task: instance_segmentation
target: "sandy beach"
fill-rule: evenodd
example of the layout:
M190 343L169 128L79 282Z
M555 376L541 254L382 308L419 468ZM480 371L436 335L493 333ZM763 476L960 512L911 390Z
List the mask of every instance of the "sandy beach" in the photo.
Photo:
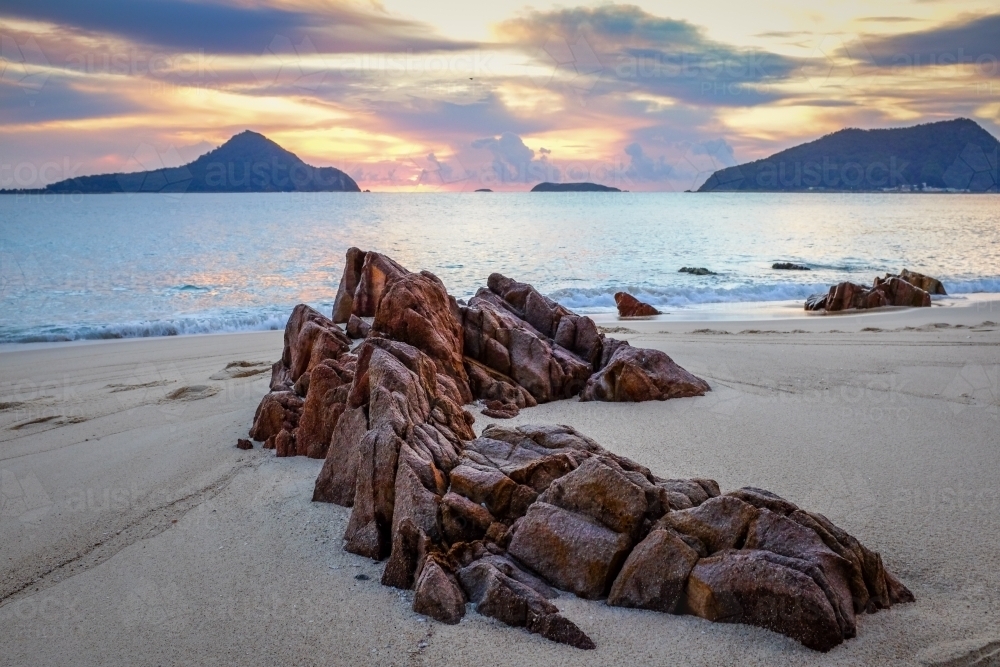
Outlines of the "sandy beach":
M555 402L528 409L507 423L565 423L666 477L711 476L725 491L748 485L764 487L829 518L881 554L886 564L912 590L918 601L859 619L857 637L822 655L786 637L757 628L606 606L563 593L554 603L597 643L596 651L578 651L472 613L452 627L411 612L412 594L378 584L383 564L346 553L340 543L350 510L309 501L322 460L275 458L273 450L239 451L282 345L281 331L4 347L0 356L0 665L168 664L507 665L994 665L974 657L1000 650L1000 386L1000 295L945 306L851 315L697 322L644 320L600 323L633 344L662 350L714 387L706 397L634 404ZM492 421L474 409L477 433Z

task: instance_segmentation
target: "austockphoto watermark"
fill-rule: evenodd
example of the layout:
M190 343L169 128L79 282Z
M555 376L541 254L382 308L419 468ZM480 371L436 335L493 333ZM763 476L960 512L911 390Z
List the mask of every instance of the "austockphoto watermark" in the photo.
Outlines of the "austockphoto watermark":
M911 187L911 183L903 173L909 162L892 157L885 161L875 161L863 164L859 162L840 162L825 156L822 160L808 161L765 161L756 169L755 184L761 187L775 188L779 187L807 189L843 188L868 190L885 188L892 189Z

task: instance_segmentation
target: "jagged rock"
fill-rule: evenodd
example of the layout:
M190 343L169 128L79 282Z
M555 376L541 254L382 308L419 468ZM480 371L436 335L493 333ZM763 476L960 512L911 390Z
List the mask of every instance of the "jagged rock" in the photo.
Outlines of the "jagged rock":
M696 538L704 545L709 554L742 546L745 541L749 526L757 517L759 510L750 504L731 496L722 496L708 499L696 507L689 509L667 513L656 526L660 528L669 528L679 533Z
M489 510L463 496L450 492L443 497L441 504L441 520L442 530L445 539L448 543L471 542L482 539L486 534L491 524L496 520Z
M635 537L648 508L646 497L642 488L628 479L624 474L592 456L574 470L552 482L538 500L594 519L613 531Z
M347 250L344 270L339 285L332 312L332 320L336 323L348 323L353 310L354 294L357 289L365 259L367 253L355 247L351 247Z
M335 426L346 406L346 382L334 368L322 362L313 368L309 375L309 389L303 406L296 433L296 451L298 455L303 455L313 458L325 458Z
M485 416L502 419L508 419L516 417L519 413L519 409L516 404L506 403L495 400L486 401L486 403L482 411Z
M758 550L740 551L730 550L698 561L688 579L685 606L687 612L715 622L744 623L769 629L793 638L810 648L825 652L842 642L843 638L835 613L823 591L810 576L802 571L810 566L804 561Z
M296 455L296 450L294 434L286 429L282 429L276 436L265 441L264 448L274 448L277 457L287 457Z
M358 339L365 338L370 334L371 327L368 323L355 315L351 314L349 317L346 328L347 335L353 339Z
M809 296L806 300L803 308L807 311L816 311L825 310L829 293L820 293Z
M451 398L460 404L470 403L473 399L463 361L463 330L457 304L449 296L439 278L428 272L406 274L397 278L386 287L375 315L372 330L376 335L412 345L432 359L436 367L437 373L451 379L456 390Z
M351 313L359 317L374 317L377 312L378 306L387 287L395 280L409 273L405 268L386 256L376 252L369 251L365 255L353 297Z
M701 396L710 389L709 384L675 364L667 354L657 350L634 348L626 343L620 343L614 353L601 370L591 376L580 395L580 401L598 400L603 401L634 401L663 400L681 397Z
M930 296L927 292L897 277L889 277L885 279L876 278L871 289L851 282L843 282L830 288L825 305L827 311L833 312L851 309L865 309L888 306L928 307L931 303Z
M685 586L689 575L699 558L698 552L691 548L678 534L671 530L656 529L652 531L631 552L612 586L607 603L614 606L648 609L674 614L684 597Z
M258 407L255 414L253 425L249 432L249 436L252 440L268 442L283 430L293 432L298 425L304 402L301 398L291 391L276 391L265 395Z
M344 332L332 321L307 305L300 304L294 308L286 326L284 336L284 348L281 361L288 370L288 379L294 383L300 376L325 359L335 359L349 350L351 342Z
M809 267L799 264L788 262L779 262L773 264L772 267L773 270L786 270L807 271L811 270Z
M424 614L448 624L457 624L465 614L465 595L453 576L447 572L434 560L428 559L421 572L415 587L413 610L418 613Z
M592 649L596 646L576 625L558 613L558 609L541 594L529 586L507 575L490 562L480 560L458 571L458 576L471 601L475 602L479 613L499 620L514 627L523 627L554 641L585 649Z
M471 391L474 396L481 399L498 401L506 405L510 405L518 408L533 407L537 405L537 401L529 392L519 385L511 378L469 357L465 357L464 360Z
M329 502L348 507L353 507L358 463L360 455L360 443L368 429L368 421L363 407L347 408L337 421L332 435L324 464L316 481L312 501L317 502Z
M897 277L902 280L930 294L946 295L947 293L941 281L935 278L916 272L910 271L904 268ZM886 278L891 277L891 274L887 274Z
M659 315L661 312L654 307L639 300L627 292L616 292L614 297L618 311L619 317L645 317Z
M237 448L243 450L248 450L253 449L253 445L251 441L246 439L238 439L237 444Z
M496 517L510 521L524 515L528 508L537 499L537 493L528 487L517 483L496 468L471 461L465 461L451 471L451 490L456 493L484 506Z
M583 598L596 599L606 595L616 574L627 556L633 542L629 535L615 532L590 517L540 502L532 505L515 533L508 549L509 553L558 587L572 592Z

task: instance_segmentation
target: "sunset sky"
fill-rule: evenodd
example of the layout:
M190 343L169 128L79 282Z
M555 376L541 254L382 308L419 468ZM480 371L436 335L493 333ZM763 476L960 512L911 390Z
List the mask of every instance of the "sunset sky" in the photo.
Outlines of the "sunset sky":
M681 190L697 187L714 169L763 156L841 128L901 126L965 116L1000 137L1000 17L995 0L871 0L736 2L531 3L385 0L381 2L242 0L194 3L181 0L4 0L1 6L0 187L35 187L75 175L136 170L185 163L246 128L261 132L313 165L340 167L371 190L525 190L538 181L598 181L633 190Z

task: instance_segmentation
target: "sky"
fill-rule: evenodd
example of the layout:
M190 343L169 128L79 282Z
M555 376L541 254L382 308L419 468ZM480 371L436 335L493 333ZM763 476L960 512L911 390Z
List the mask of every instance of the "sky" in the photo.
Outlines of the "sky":
M526 190L539 181L596 181L635 191L695 190L715 169L757 159L845 127L897 127L960 117L972 118L1000 137L1000 12L995 0L868 0L740 2L523 2L296 0L95 0L3 0L0 17L0 188L35 187L78 175L143 170L186 163L246 128L263 133L314 166L337 166L372 191Z

